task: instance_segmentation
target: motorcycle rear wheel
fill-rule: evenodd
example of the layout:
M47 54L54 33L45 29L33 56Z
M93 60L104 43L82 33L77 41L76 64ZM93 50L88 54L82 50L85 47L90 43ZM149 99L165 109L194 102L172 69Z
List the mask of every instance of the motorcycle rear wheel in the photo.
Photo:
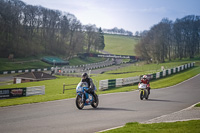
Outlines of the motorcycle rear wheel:
M141 91L140 92L140 98L142 101L144 97L143 93L143 90Z
M148 90L145 90L145 99L148 100L149 96Z
M94 99L92 103L91 102L91 106L94 108L98 108L97 107L99 103L99 100L97 94L94 94L95 97L93 97Z
M148 100L149 96L149 94L147 92L146 95L145 99Z
M76 105L78 109L83 109L84 105L83 100L82 102L82 97L79 95L77 95L76 98Z

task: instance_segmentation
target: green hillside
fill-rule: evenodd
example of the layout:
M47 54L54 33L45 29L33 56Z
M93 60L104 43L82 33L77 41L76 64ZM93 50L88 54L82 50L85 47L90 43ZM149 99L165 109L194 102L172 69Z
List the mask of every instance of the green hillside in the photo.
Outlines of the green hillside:
M135 55L134 51L134 47L138 41L139 40L134 37L127 36L117 35L111 35L105 34L104 36L105 42L105 46L104 51L106 51L112 54L125 55Z

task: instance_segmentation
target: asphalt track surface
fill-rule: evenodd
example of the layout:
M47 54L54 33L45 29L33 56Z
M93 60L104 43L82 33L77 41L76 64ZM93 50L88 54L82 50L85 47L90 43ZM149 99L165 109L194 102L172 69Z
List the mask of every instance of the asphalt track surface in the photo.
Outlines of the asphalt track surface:
M143 101L139 99L139 91L133 91L129 92L99 95L100 103L97 109L94 109L90 106L85 106L83 110L78 110L75 105L75 99L70 99L41 103L29 104L16 106L4 107L0 107L0 132L3 133L90 133L99 131L118 126L121 126L128 122L143 122L157 117L175 112L181 110L190 106L200 101L200 74L193 78L174 86L166 88L151 90L150 100L143 100Z

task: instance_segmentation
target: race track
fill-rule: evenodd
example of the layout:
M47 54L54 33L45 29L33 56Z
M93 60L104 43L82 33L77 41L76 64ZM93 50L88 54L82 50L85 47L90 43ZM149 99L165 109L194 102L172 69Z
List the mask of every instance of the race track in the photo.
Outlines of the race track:
M75 99L70 99L41 103L30 104L0 108L0 132L5 133L90 133L100 131L105 129L123 125L128 122L141 122L149 120L156 117L178 111L192 105L193 104L200 101L200 74L189 80L175 86L161 89L151 90L150 99L141 101L139 98L139 92L137 91L110 94L100 95L99 97L100 103L98 108L94 110L91 106L87 106L82 110L77 110L75 103Z

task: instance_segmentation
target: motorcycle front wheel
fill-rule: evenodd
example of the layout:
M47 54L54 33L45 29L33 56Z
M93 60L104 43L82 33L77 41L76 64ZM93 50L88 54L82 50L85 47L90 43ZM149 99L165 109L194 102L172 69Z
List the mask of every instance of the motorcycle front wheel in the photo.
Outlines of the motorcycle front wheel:
M77 95L76 98L76 105L78 109L83 109L84 105L84 101L83 103L82 98L80 95Z
M97 107L99 103L99 100L97 94L94 94L94 98L93 96L94 99L92 103L91 102L91 106L94 108L98 108Z

